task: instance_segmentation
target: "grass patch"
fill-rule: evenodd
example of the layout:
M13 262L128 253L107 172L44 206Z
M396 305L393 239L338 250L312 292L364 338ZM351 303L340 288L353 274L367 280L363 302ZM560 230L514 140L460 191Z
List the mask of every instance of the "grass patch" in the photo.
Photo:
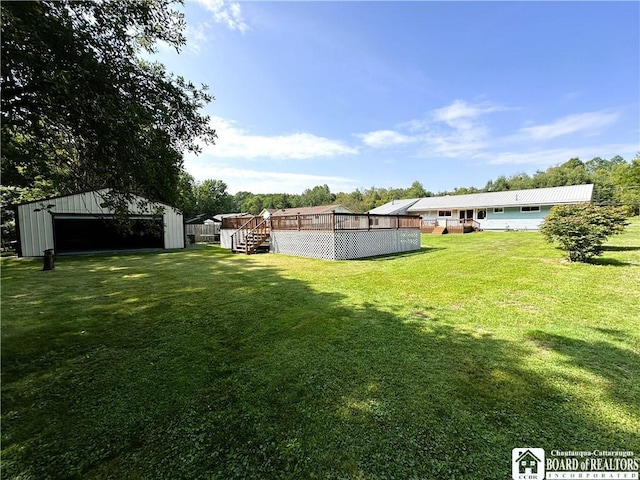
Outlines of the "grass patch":
M373 478L509 478L511 448L526 447L566 450L640 450L640 322L638 318L640 272L639 225L633 225L624 235L613 238L597 264L570 264L538 234L518 232L423 237L423 250L414 254L355 261L331 262L278 255L237 256L215 247L197 247L173 253L59 258L54 271L40 272L41 260L2 259L2 457L4 478L29 479L64 478L100 479Z

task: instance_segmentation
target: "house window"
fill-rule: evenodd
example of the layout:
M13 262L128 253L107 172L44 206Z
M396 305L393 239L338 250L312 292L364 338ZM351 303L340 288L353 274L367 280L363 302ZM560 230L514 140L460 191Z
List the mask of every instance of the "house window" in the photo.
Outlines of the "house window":
M441 210L443 211L438 211L438 217L451 217L452 215L452 211L450 210Z
M521 212L539 212L540 210L540 206L522 206L521 208Z
M504 213L504 208L502 207L497 207L493 208L493 213L495 214L499 214Z
M484 220L486 217L486 209L480 209L478 210L477 211L477 219L480 220Z

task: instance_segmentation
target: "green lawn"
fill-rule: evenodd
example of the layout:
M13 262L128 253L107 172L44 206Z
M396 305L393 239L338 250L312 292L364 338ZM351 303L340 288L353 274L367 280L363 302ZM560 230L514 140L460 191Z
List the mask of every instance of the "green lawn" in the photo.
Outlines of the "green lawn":
M423 248L417 253L355 261L332 262L275 255L234 256L216 247L200 246L173 253L58 258L55 271L40 272L41 260L2 258L2 474L7 479L81 478L86 479L310 479L508 479L511 475L511 450L517 446L565 450L640 450L640 224L612 239L604 255L593 264L570 264L537 233L513 232L423 237Z

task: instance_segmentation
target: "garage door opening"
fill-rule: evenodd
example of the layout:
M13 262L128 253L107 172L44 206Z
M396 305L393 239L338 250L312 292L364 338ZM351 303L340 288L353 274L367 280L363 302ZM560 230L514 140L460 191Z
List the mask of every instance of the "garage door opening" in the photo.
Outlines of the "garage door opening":
M54 218L54 237L56 254L80 252L163 248L163 235L162 220L150 218L140 218L132 219L130 232L118 227L113 218L82 217L78 218Z

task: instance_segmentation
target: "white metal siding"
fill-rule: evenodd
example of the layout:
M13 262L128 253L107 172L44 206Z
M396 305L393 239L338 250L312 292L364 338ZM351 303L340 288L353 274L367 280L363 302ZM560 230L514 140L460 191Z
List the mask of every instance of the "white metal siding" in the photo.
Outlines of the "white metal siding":
M524 218L507 220L507 219L502 220L493 218L495 219L487 219L478 221L482 230L500 230L498 231L511 230L536 231L540 229L543 219L537 218L532 218L528 219Z
M164 248L171 249L184 248L185 244L185 239L183 215L175 209L165 205L163 215L164 237Z
M20 231L21 251L23 256L31 257L43 255L44 250L54 248L53 235L53 226L52 217L47 211L33 212L33 208L39 208L34 204L30 204L18 207L18 219Z
M352 211L341 205L338 205L337 207L332 210L336 213L352 213Z
M231 238L232 234L237 230L233 229L221 229L220 232L220 244L221 248L224 248L231 249Z
M18 206L18 217L22 255L26 257L42 256L45 249L54 248L53 221L53 216L50 212L57 214L80 214L89 215L112 214L113 212L100 206L103 201L102 195L107 191L102 190L95 192L90 192L33 202ZM164 245L166 249L184 248L183 215L177 210L167 205L161 205L164 209L163 219L164 229ZM152 213L150 209L140 209L132 202L129 206L131 212L143 215ZM37 212L34 210L42 208L42 205L55 205L49 210L41 210Z

